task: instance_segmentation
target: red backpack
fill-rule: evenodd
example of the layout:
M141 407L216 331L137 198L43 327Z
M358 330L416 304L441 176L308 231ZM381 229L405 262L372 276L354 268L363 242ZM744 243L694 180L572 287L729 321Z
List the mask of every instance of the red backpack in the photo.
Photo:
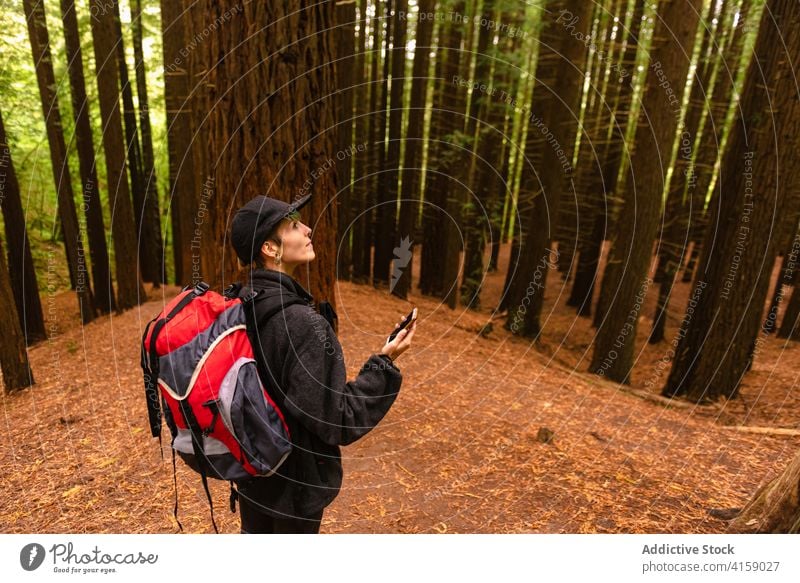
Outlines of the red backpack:
M251 338L257 339L255 303L262 296L238 284L231 285L223 295L209 290L208 284L201 282L193 288L187 287L164 308L159 315L147 324L142 338L141 357L151 434L161 442L162 414L171 432L175 498L174 515L181 531L182 527L177 518L177 482L175 472L175 452L191 468L199 473L210 505L212 523L217 531L207 477L231 481L231 511L235 512L236 493L233 487L234 480L273 474L291 452L290 433L282 412L267 392L259 376ZM270 317L285 307L301 300L290 295L271 303L266 313L260 311L258 319Z

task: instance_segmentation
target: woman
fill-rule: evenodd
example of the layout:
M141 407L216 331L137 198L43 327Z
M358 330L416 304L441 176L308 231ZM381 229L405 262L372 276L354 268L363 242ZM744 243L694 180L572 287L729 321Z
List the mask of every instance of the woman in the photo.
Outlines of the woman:
M311 199L309 194L291 204L264 196L257 197L239 209L232 222L231 239L242 267L249 267L245 284L285 307L274 316L258 323L258 345L254 349L265 386L284 414L294 449L273 476L255 478L237 484L242 533L318 533L324 509L338 495L342 480L340 446L354 442L378 424L395 401L402 382L402 376L394 361L410 346L416 327L416 322L369 357L356 378L348 383L342 349L330 323L314 309L312 296L292 277L297 267L315 260L310 228L300 221L299 210ZM258 316L260 299L255 302Z

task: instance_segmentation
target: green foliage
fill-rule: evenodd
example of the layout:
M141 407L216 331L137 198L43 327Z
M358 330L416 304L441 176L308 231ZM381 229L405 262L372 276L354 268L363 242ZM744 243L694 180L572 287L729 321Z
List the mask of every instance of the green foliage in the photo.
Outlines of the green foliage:
M26 211L28 232L40 282L45 275L47 257L59 254L61 263L65 263L63 245L52 245L57 219L57 199L42 108L22 0L3 0L0 4L0 27L4 31L0 38L0 109L3 114L14 166L19 180L23 205ZM168 223L166 194L168 190L169 175L165 117L162 40L159 2L155 0L142 0L143 46L158 191L161 199L162 225ZM81 185L74 130L74 122L65 46L59 1L51 0L45 3L48 30L65 141L68 147L69 164L77 210L81 213ZM92 127L99 186L107 231L110 224L110 214L102 138L102 126L97 95L96 73L88 0L75 0L75 6L78 23L90 121ZM126 56L137 112L139 105L136 96L130 1L121 0L120 7ZM58 286L69 287L69 278L57 277ZM113 246L109 245L109 252L113 256ZM88 240L83 244L88 250Z

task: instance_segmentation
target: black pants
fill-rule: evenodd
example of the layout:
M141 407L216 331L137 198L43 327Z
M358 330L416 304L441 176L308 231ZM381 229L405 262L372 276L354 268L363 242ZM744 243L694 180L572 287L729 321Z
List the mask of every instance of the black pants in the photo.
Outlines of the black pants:
M257 504L240 495L238 499L241 519L241 534L318 534L324 509L314 515L305 517L291 517L277 518L264 513Z

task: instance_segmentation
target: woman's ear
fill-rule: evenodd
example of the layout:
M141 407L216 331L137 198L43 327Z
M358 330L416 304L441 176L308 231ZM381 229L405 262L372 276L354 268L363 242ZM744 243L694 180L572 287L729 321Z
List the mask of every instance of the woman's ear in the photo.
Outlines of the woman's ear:
M264 254L273 259L275 259L276 253L271 247L268 241L265 241L262 245L261 249L261 253Z

